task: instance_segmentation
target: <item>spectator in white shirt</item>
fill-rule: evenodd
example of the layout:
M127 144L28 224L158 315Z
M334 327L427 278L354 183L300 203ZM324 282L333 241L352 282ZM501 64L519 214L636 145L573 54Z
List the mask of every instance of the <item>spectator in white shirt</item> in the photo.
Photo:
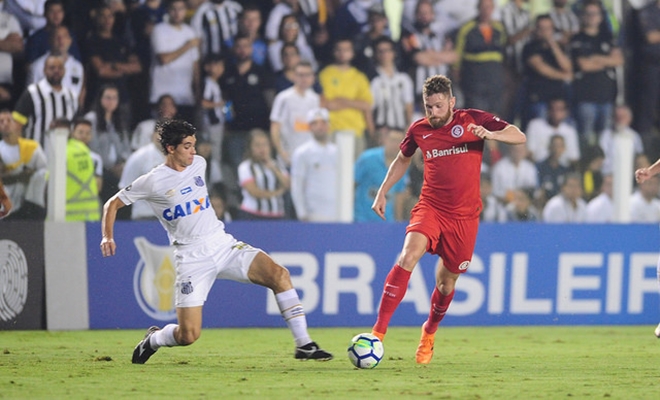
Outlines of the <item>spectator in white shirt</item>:
M0 0L0 108L10 108L15 101L16 87L14 87L13 73L14 63L14 57L23 55L24 51L23 33L18 20L13 14L4 10L4 2Z
M486 173L482 173L480 183L480 192L483 208L480 216L480 220L486 222L506 222L507 217L505 208L497 198L492 193L492 184L490 176Z
M602 168L603 173L612 173L613 169L614 155L616 151L615 144L615 137L620 134L629 135L633 141L634 154L640 154L644 152L643 142L639 134L630 127L633 117L631 109L626 105L620 105L615 108L614 115L614 129L605 129L599 136L599 144L605 155Z
M307 119L314 138L298 147L293 154L291 168L291 192L296 212L297 218L302 221L321 222L329 222L338 221L337 184L338 151L336 145L330 141L329 128L329 113L327 109L317 108L309 111L307 115Z
M585 222L594 223L608 223L613 222L614 216L614 204L612 198L612 182L613 180L612 175L604 175L601 187L600 194L587 203L587 214Z
M575 173L569 173L566 177L560 193L549 200L546 204L543 210L543 221L549 223L581 223L586 221L586 203L582 198L582 185L580 175Z
M199 92L200 76L198 65L200 54L199 50L200 40L194 30L184 22L186 14L186 4L184 0L175 0L169 3L168 12L169 19L165 22L159 23L154 27L151 38L154 60L152 64L152 81L150 97L150 102L154 105L163 94L170 94L176 102L181 117L189 121L193 121L196 99Z
M306 61L300 61L294 69L295 73L293 86L278 93L274 100L270 115L270 134L278 157L285 165L290 166L293 152L301 145L311 140L312 136L307 120L308 112L318 108L321 100L319 95L312 90L315 79L312 65Z
M169 120L175 117L178 111L177 106L172 96L166 93L159 98L153 110L153 118L147 119L142 121L138 124L133 132L131 140L131 149L134 151L152 142L152 135L156 128L157 123Z
M560 160L561 164L566 167L573 166L578 162L581 156L579 141L579 137L575 127L568 123L568 108L565 100L561 99L553 99L548 104L548 118L536 118L531 120L525 132L527 136L527 146L531 154L532 159L537 163L544 161L548 156L549 146L551 137L558 134L565 138L565 150Z
M533 190L538 188L538 173L535 164L527 159L528 150L525 144L509 145L509 154L500 160L493 166L492 175L493 194L505 204L509 202L513 199L513 190L518 189L528 189Z
M630 201L630 214L631 222L644 223L656 223L660 222L660 199L658 199L658 193L660 189L660 181L657 176L653 176L638 185L638 189L632 194Z
M118 186L124 188L131 184L138 177L145 174L158 165L164 163L165 157L160 146L158 130L152 131L152 138L151 142L141 147L132 153L126 160ZM157 219L147 201L140 200L131 205L131 220Z

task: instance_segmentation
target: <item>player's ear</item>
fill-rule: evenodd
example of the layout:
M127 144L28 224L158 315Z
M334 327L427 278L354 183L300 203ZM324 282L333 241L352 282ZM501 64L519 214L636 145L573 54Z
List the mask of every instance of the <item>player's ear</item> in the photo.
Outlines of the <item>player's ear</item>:
M454 96L453 95L450 99L450 109L453 109L455 107L456 101L456 97Z

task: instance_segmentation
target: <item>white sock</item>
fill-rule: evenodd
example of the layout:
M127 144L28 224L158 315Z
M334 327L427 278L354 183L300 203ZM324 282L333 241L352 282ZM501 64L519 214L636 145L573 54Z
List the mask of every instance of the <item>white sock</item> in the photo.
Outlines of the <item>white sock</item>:
M174 330L179 325L175 324L168 324L163 328L153 333L150 338L150 346L155 350L159 348L164 346L168 347L179 346L174 337Z
M297 347L300 347L312 341L307 331L307 324L305 315L297 293L295 289L291 289L274 295L281 313L289 328L294 338Z

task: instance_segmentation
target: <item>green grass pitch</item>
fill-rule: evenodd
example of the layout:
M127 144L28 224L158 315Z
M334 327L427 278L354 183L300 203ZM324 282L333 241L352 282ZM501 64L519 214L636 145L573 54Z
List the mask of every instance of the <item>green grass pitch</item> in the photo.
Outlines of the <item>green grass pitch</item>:
M139 399L156 398L211 399L408 399L660 399L660 342L653 334L654 326L586 326L582 327L441 327L436 337L435 355L431 365L415 365L414 354L419 336L419 328L391 327L384 342L385 354L383 362L373 370L356 370L346 357L346 348L353 335L370 330L366 328L313 328L309 333L325 348L335 354L335 359L328 362L298 361L293 358L293 342L287 329L207 329L193 346L161 349L144 365L131 365L130 360L133 348L143 335L145 330L48 332L44 331L0 331L0 399Z

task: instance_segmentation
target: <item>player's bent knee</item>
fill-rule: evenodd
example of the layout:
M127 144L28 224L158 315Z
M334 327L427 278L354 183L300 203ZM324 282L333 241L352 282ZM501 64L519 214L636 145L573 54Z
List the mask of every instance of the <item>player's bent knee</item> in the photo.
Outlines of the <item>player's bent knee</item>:
M272 269L270 278L271 284L271 289L277 293L282 291L287 290L291 287L291 283L290 274L287 268L274 263Z
M178 344L182 346L187 346L193 344L201 335L201 331L182 331L184 330L180 331L178 336L176 339Z
M280 282L290 282L290 274L288 269L284 267L277 264L276 263L277 268L276 277L277 275L277 280Z
M268 256L264 255L258 255L248 273L248 277L251 282L267 287L277 293L293 288L292 287L289 271L284 267L278 264Z

